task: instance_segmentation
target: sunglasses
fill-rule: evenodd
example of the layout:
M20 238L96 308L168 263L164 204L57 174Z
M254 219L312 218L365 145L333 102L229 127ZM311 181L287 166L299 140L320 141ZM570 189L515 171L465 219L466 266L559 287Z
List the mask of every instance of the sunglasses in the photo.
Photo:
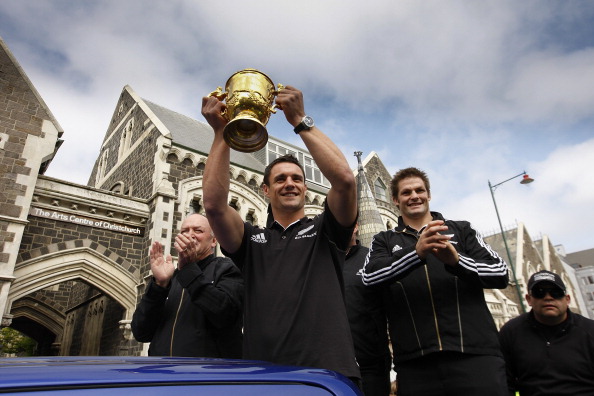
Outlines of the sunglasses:
M531 295L536 298L541 299L545 297L547 293L553 298L556 299L560 299L564 297L565 293L562 289L558 288L540 288L536 287L538 288L533 288L531 292Z

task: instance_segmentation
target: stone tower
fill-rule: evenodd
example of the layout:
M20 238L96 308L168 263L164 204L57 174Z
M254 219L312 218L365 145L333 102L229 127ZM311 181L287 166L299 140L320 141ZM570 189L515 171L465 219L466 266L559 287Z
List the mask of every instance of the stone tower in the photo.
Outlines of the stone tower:
M359 233L358 238L363 246L369 247L374 235L386 229L384 225L374 197L367 181L361 159L362 152L358 151L353 154L357 157L358 162L357 183L357 196L359 208Z

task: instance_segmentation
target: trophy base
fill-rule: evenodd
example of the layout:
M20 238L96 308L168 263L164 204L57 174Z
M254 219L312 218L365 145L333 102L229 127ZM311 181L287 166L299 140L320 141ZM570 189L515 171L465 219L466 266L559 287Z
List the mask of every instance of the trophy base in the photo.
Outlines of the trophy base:
M228 123L224 130L224 138L229 147L237 151L249 153L257 151L261 149L266 145L268 138L268 134L264 125L256 118L249 115L239 116Z

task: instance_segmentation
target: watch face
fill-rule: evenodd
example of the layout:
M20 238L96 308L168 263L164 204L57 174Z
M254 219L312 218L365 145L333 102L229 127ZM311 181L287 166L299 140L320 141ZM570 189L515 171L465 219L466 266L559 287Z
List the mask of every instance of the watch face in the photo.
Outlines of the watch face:
M314 122L313 118L309 116L305 116L302 121L308 128L312 128L314 126Z

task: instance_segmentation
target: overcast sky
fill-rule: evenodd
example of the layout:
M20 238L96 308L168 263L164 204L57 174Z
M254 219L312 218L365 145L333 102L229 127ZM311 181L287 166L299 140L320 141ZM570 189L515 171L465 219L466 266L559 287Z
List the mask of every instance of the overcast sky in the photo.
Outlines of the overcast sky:
M594 222L594 77L594 1L413 1L390 0L357 2L340 0L260 1L143 1L139 0L71 1L3 0L0 4L0 33L64 130L64 142L46 175L85 185L123 87L127 84L143 98L199 120L201 97L223 84L233 72L249 67L261 70L275 82L295 86L305 92L306 110L341 149L353 167L357 166L353 151L377 152L390 173L412 165L428 172L432 185L431 208L452 219L468 219L485 235L499 230L488 182L496 184L526 171L536 182L520 186L518 177L497 187L495 194L504 227L523 222L534 239L547 234L555 245L562 244L568 253L594 247L591 226ZM276 137L302 146L281 113L272 116L267 130Z

